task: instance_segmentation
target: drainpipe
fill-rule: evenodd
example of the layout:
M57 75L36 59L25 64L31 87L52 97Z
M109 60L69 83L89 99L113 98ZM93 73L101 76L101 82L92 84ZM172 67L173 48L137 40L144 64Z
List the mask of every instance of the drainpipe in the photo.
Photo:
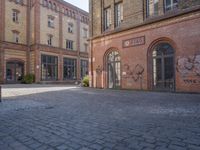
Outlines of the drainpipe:
M26 74L29 74L30 72L30 68L31 66L30 67L31 62L30 64L31 58L30 60L31 45L31 32L30 34L31 28L31 11L32 5L31 7L32 3L32 0L28 1L26 2L28 2L27 13L27 49L28 47L27 52L27 63L26 70Z
M0 104L2 101L2 88L0 84Z

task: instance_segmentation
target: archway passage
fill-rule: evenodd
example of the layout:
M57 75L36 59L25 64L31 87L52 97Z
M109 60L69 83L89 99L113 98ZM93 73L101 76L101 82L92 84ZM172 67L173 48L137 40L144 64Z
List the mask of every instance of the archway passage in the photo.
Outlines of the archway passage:
M153 90L168 91L174 91L175 89L175 71L174 54L174 50L172 46L170 44L166 43L158 43L154 48L152 54L152 62L153 66L152 67L153 80L152 86L153 84Z
M6 82L9 83L17 83L21 82L22 79L24 75L24 63L19 61L8 61L6 64Z
M107 80L108 84L108 88L120 88L121 84L121 59L119 53L117 51L113 51L107 55L107 70L108 76L107 75L108 82Z

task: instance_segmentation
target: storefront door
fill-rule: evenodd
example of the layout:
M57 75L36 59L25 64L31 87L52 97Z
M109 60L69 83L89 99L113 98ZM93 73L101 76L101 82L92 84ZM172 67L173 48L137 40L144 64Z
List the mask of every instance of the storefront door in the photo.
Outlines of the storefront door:
M16 83L21 82L22 79L24 74L24 64L22 62L14 61L12 62L7 62L6 67L6 82L9 83Z

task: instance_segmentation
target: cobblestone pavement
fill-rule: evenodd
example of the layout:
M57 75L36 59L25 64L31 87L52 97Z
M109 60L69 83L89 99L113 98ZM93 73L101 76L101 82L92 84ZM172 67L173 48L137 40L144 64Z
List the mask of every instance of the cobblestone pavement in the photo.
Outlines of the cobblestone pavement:
M200 150L200 95L196 94L185 94L127 91L101 90L59 85L30 85L3 85L3 102L0 106L0 150L34 150L49 150L53 149L62 150L94 150L147 150Z

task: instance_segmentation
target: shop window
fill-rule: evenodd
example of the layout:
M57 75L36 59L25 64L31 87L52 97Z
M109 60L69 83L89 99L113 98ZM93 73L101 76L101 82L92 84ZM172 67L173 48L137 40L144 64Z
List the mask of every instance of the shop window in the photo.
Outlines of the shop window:
M63 63L64 61L63 68L63 76L65 80L76 80L77 78L77 61L76 59L68 58L64 58Z
M41 65L42 63L41 72L42 80L44 81L53 80L57 80L58 76L58 58L56 56L42 55L41 58Z
M88 61L86 60L81 60L81 78L84 78L87 74L88 76Z

